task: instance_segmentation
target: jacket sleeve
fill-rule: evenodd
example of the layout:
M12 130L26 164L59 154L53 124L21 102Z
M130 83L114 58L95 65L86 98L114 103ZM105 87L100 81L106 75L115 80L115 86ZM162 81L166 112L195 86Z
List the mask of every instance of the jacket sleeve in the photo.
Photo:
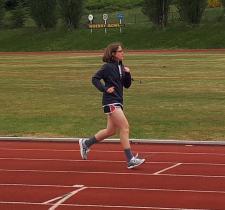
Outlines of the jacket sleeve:
M103 78L104 80L105 66L104 64L101 69L96 72L92 78L92 83L98 90L102 92L106 92L107 88L105 86L101 81Z
M123 84L125 88L129 88L131 85L131 81L132 81L130 72L125 72L125 77L123 79Z

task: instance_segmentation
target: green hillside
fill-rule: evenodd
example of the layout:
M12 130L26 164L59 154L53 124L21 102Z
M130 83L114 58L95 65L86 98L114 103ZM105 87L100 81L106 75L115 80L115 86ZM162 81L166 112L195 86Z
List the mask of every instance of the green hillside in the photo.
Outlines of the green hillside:
M202 49L225 48L225 34L224 21L222 17L223 12L222 8L211 9L207 9L204 14L202 22L199 26L188 26L181 22L177 16L176 11L171 10L169 18L169 24L167 28L162 30L153 27L151 22L143 14L140 7L135 7L131 9L127 8L123 8L123 11L116 10L112 13L108 13L109 17L109 23L118 23L116 16L119 12L124 14L124 19L125 27L123 28L121 34L118 28L108 29L106 34L103 29L94 29L92 34L87 27L88 21L87 15L91 13L95 16L95 23L103 23L102 16L103 12L89 11L87 10L82 19L79 30L69 31L62 27L63 26L59 23L56 29L52 29L47 31L40 31L35 25L32 19L28 18L25 27L20 29L0 29L0 51L56 51L79 50L97 50L102 49L109 43L115 41L120 41L129 49L193 49L197 48Z

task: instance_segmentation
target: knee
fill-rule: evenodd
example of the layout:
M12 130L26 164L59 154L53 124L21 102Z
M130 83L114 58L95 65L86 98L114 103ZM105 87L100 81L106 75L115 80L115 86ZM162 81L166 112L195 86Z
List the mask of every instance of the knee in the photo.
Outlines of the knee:
M109 129L111 130L107 130L107 136L112 136L116 134L116 129Z
M126 126L121 128L121 130L124 134L125 133L129 134L129 125Z

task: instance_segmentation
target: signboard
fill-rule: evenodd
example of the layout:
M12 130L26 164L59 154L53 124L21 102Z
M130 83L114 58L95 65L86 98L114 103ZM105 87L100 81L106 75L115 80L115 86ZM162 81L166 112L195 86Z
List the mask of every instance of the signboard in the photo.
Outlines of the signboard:
M108 28L115 28L124 27L125 25L126 24L113 23L109 23L107 24L90 24L87 26L91 29Z
M118 20L119 18L119 23L109 23L107 22L109 17L106 13L102 15L102 19L104 20L104 23L96 23L94 24L93 22L94 16L91 14L88 15L89 25L88 23L88 28L91 29L91 34L93 29L98 29L103 28L105 29L105 33L107 33L107 28L120 28L120 33L122 30L121 28L125 26L125 25L126 24L122 23L122 20L124 19L124 15L122 13L118 13L116 16Z
M90 14L88 15L88 19L91 25L92 23L93 25L93 20L94 18L92 14ZM92 32L92 27L91 29L91 34Z

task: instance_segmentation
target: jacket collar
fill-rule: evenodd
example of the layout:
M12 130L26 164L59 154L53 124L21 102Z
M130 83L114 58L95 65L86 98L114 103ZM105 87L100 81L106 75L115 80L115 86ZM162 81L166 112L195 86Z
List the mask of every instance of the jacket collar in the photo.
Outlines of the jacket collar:
M110 62L116 65L121 65L122 66L123 65L122 61L112 61Z

